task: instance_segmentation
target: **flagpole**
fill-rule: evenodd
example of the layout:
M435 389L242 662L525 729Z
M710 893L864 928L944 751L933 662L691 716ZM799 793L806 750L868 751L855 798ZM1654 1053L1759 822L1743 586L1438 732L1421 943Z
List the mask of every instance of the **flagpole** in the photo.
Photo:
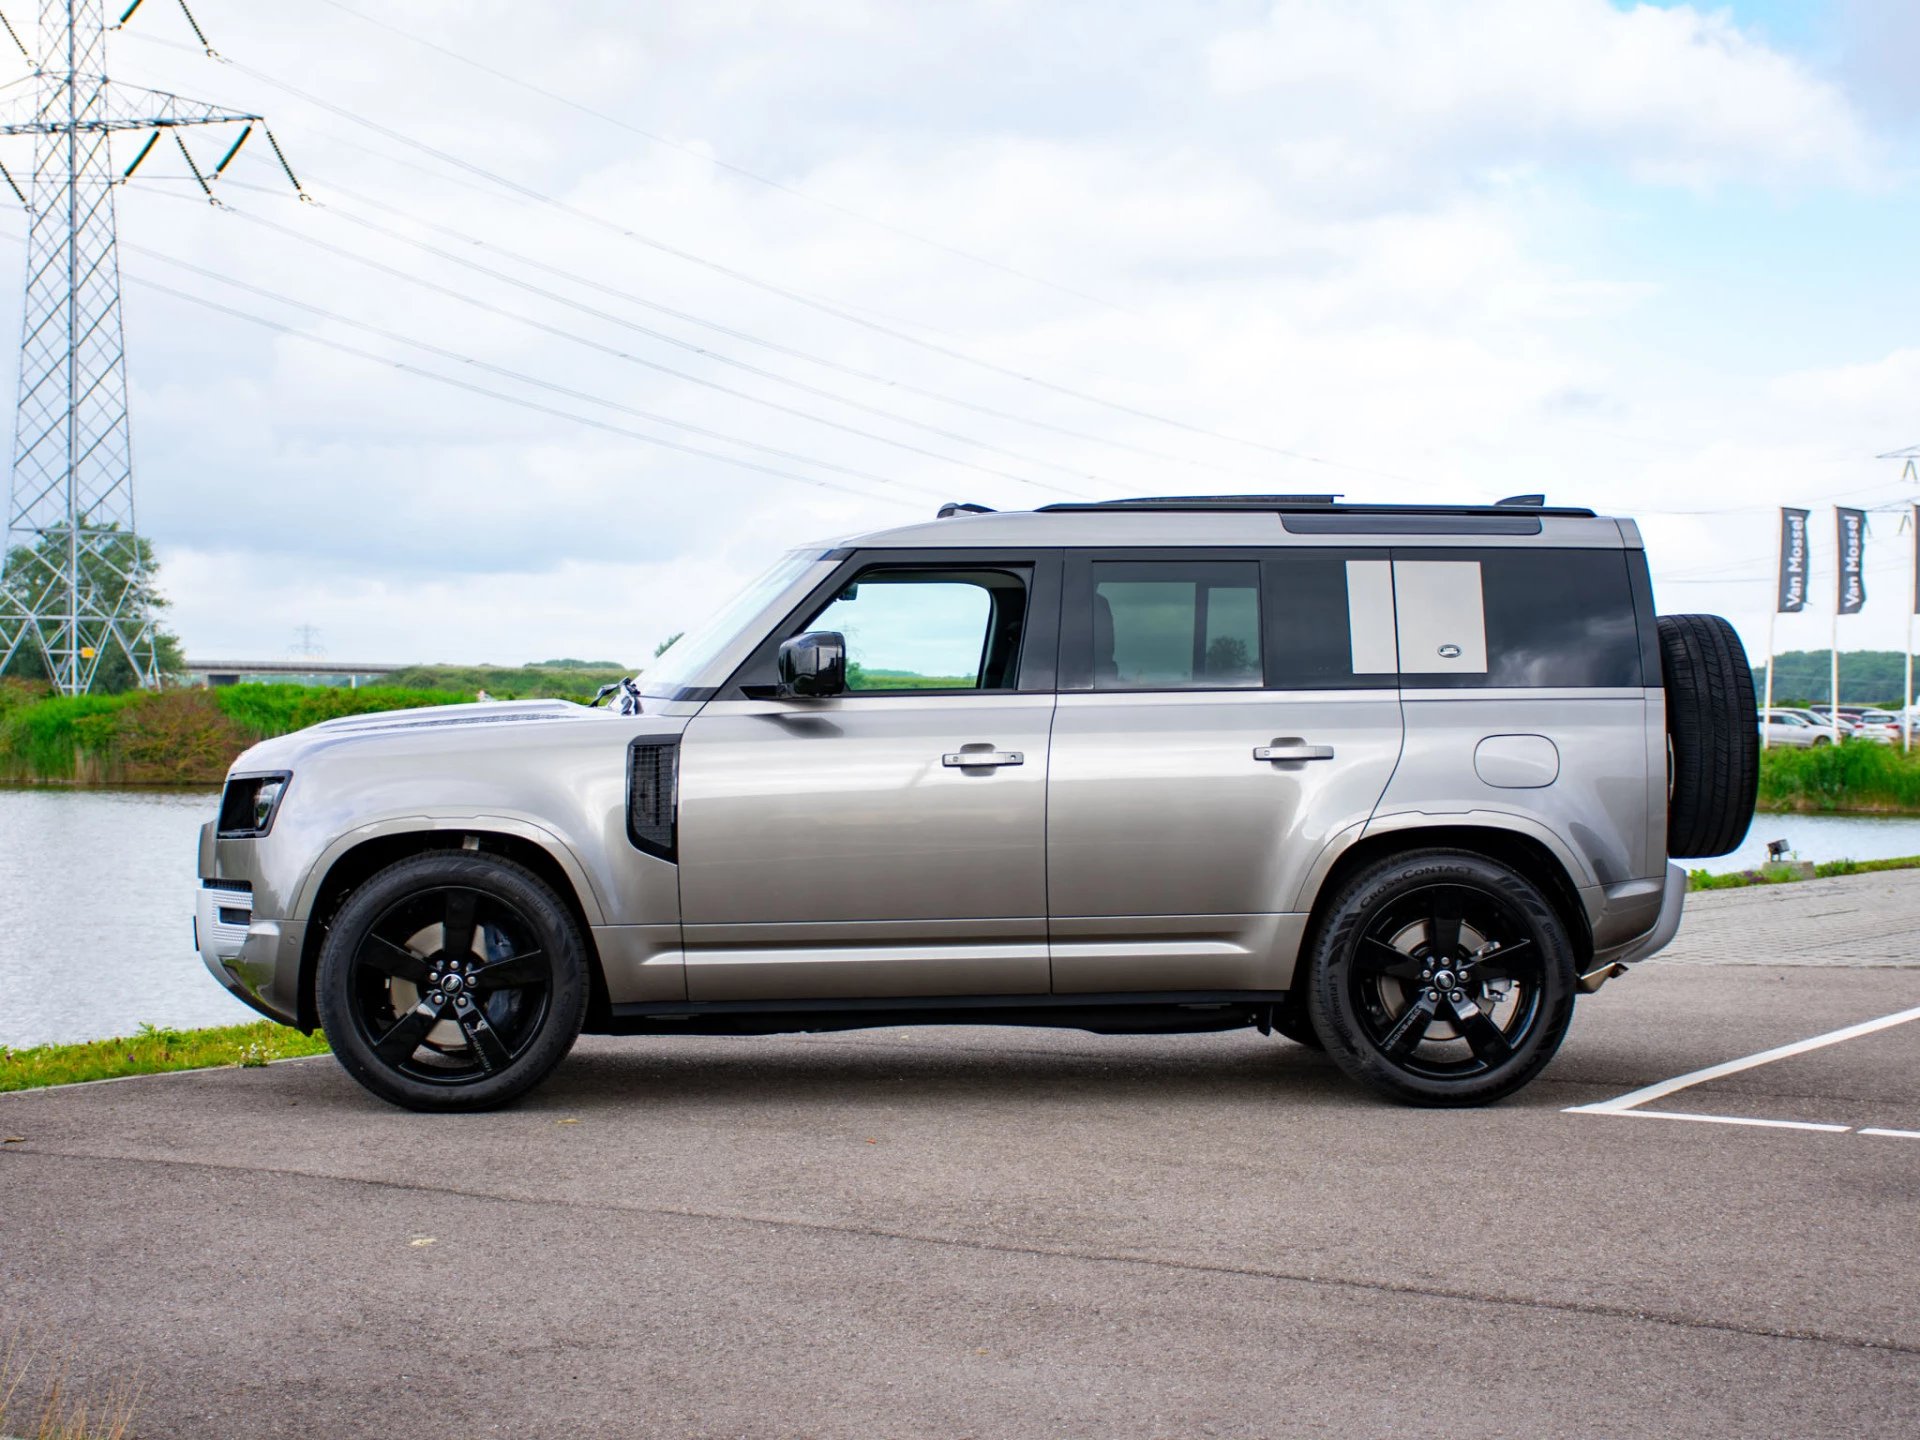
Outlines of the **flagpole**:
M1767 661L1764 688L1763 716L1760 728L1762 750L1768 749L1770 743L1769 720L1774 698L1774 673L1773 662L1775 642L1775 629L1780 602L1779 589L1780 577L1777 572L1770 588L1768 608L1769 618L1767 637ZM1784 548L1786 540L1786 513L1782 508L1778 521L1779 531L1775 558Z
M1846 565L1845 544L1845 524L1840 507L1835 507L1834 514L1836 529L1836 578L1833 613L1830 628L1830 673L1829 716L1833 744L1837 746L1841 740L1839 705L1838 619L1845 600Z
M1770 605L1767 639L1767 662L1764 687L1764 699L1761 729L1761 749L1766 750L1770 744L1769 719L1773 705L1774 681L1773 660L1777 611Z
M1837 644L1839 606L1837 597L1831 625L1830 654L1830 683L1829 716L1833 733L1833 741L1836 745L1840 742L1838 684L1839 668Z
M1920 504L1911 507L1910 519L1913 529L1910 546L1910 582L1906 621L1905 672L1902 717L1902 731L1903 751L1910 753L1912 737L1914 618L1916 608L1920 608Z
M1838 624L1841 614L1858 614L1863 608L1866 597L1865 568L1865 543L1867 536L1867 512L1855 507L1835 507L1837 580L1831 630L1830 667L1830 716L1835 744L1841 741Z

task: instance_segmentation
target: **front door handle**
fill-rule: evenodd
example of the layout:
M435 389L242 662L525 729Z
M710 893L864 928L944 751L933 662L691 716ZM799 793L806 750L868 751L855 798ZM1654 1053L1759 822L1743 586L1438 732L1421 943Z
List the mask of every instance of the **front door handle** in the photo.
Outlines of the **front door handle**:
M1334 758L1334 751L1331 746L1307 744L1296 740L1253 748L1253 758L1259 761L1274 762L1324 760Z
M1024 764L1024 753L1016 751L1002 751L981 749L943 754L942 760L943 766L959 768L993 767L1019 765Z

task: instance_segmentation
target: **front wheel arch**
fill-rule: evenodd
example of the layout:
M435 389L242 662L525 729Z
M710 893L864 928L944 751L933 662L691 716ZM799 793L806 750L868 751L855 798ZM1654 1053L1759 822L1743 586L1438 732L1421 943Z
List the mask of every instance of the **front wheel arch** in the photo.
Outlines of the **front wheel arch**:
M480 852L511 860L536 874L569 908L585 949L590 986L587 1026L602 1024L611 1013L602 964L587 913L566 867L543 847L523 837L484 829L422 829L372 838L337 856L318 885L304 935L297 987L297 1027L309 1035L320 1028L316 989L319 956L330 924L350 894L368 879L400 860L437 850L459 851L472 839Z

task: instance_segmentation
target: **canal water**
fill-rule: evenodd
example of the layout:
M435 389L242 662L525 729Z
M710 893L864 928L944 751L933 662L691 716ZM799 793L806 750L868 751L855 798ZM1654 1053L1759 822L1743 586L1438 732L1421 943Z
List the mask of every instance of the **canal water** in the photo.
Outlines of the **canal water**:
M0 789L0 1044L16 1047L130 1034L142 1023L179 1027L235 1023L255 1016L208 976L191 944L197 829L216 810L214 792ZM1767 840L1785 839L1800 858L1815 861L1920 855L1920 818L1761 815L1740 850L1722 859L1687 862L1719 873L1763 862Z
M216 811L215 792L0 789L0 1044L16 1047L130 1034L143 1022L174 1028L226 1024L257 1017L208 976L192 945L198 827Z

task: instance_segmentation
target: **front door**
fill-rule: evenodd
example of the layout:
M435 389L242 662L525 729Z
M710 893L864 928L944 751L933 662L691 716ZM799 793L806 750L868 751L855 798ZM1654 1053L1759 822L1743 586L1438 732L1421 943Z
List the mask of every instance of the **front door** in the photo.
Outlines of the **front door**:
M1053 986L1058 993L1258 991L1284 987L1306 918L1294 904L1307 872L1331 838L1373 813L1402 748L1401 709L1394 670L1393 611L1383 555L1303 547L1294 552L1092 555L1068 565L1062 621L1061 695L1053 731L1048 840Z
M688 724L681 746L679 833L682 917L689 999L700 1001L795 1000L1042 994L1048 990L1045 829L1056 581L1052 562L982 555L944 563L853 560L763 645L740 678ZM848 689L828 699L755 699L738 692L771 685L770 657L782 638L825 629L846 636Z

